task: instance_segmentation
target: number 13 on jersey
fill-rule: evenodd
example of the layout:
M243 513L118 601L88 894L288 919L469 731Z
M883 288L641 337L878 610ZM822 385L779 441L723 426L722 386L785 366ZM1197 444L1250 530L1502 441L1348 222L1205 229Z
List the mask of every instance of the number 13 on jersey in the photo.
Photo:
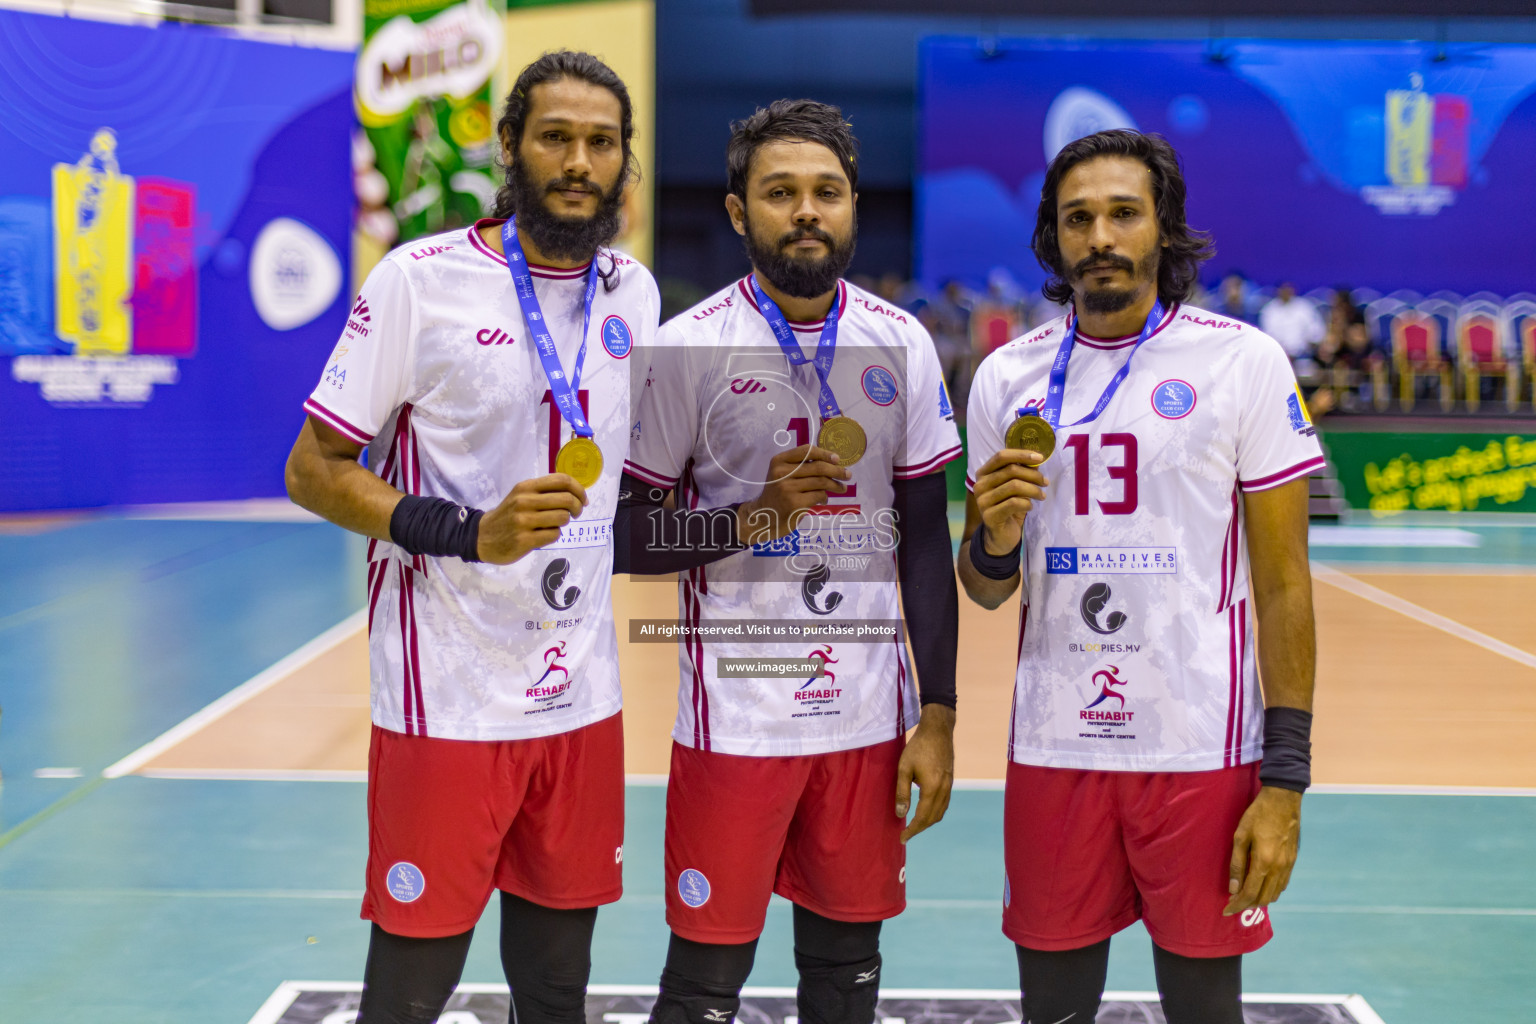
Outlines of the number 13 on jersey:
M1080 434L1069 436L1063 446L1072 453L1074 486L1074 515L1090 514L1090 500L1096 501L1098 510L1106 515L1129 515L1136 511L1139 503L1138 468L1138 447L1136 435L1128 433L1105 433L1099 437L1099 450L1096 456L1090 454L1092 435ZM1119 485L1119 495L1107 494L1095 498L1090 495L1091 464L1096 459L1103 465L1110 481Z

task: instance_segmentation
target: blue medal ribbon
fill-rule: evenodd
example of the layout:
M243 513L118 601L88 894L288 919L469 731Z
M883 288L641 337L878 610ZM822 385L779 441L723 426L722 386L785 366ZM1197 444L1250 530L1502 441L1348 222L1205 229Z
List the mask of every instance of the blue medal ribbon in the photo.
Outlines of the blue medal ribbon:
M587 335L599 276L595 252L590 267L585 291L581 341L569 379L563 371L555 343L535 292L533 280L526 257L516 233L515 216L503 222L501 233L503 248L514 284L515 291L556 405L576 436L591 438L594 433L581 407L578 396L587 343Z
M754 274L749 277L759 310L773 332L789 362L794 365L813 364L820 383L819 411L823 421L842 415L840 409L828 381L835 357L840 294L835 293L832 305L825 319L814 360L808 359L803 353L791 327L774 301L762 290Z
M1048 394L1038 414L1054 429L1058 426L1063 401L1067 371L1077 333L1077 319L1075 307L1068 314L1067 329L1049 376ZM1086 416L1066 426L1075 426L1090 422L1101 415L1128 374L1136 352L1157 328L1167 311L1159 298L1154 304L1136 342L1125 362L1111 380L1091 412Z

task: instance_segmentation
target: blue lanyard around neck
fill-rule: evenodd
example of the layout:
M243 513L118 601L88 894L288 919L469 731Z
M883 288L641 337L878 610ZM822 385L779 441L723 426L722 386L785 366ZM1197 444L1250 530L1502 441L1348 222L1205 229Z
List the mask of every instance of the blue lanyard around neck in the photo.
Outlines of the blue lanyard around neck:
M1077 320L1075 305L1068 315L1066 332L1050 372L1048 393L1039 414L1053 428L1058 426L1063 401L1067 371L1077 334ZM1159 298L1154 304L1136 342L1126 360L1111 380L1091 412L1086 416L1066 426L1075 426L1090 422L1101 415L1128 374L1136 352L1157 328L1167 311Z
M814 360L808 359L802 351L793 331L777 305L761 288L754 274L749 277L759 310L771 329L791 365L802 365L810 361L815 368L820 384L819 410L823 421L842 415L839 406L828 382L834 361L837 339L839 295L835 290L832 305L825 319Z
M575 435L590 438L594 433L581 407L578 396L587 343L587 334L599 276L595 252L587 277L580 344L569 380L563 371L555 344L534 289L533 278L516 232L515 216L503 222L501 233L503 248L514 284L514 288L526 323L531 334L555 404Z

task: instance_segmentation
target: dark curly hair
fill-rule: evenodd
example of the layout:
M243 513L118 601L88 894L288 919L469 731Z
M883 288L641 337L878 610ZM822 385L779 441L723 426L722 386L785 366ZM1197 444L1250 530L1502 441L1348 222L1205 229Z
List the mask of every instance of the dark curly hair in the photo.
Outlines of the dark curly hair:
M1057 225L1059 186L1067 174L1079 164L1101 157L1129 157L1143 162L1152 174L1152 192L1162 246L1159 260L1157 285L1159 298L1166 303L1187 300L1197 281L1199 265L1215 253L1210 234L1190 228L1186 221L1186 188L1176 150L1160 135L1113 128L1092 134L1068 144L1056 156L1048 169L1042 187L1032 245L1037 261L1051 275L1041 289L1050 301L1065 305L1073 294L1060 253Z
M730 139L727 146L728 192L745 200L748 174L752 159L762 146L775 141L803 140L821 144L837 156L852 190L857 188L859 144L839 107L807 99L794 100L783 99L772 102L767 108L759 108L749 117L732 123Z
M632 102L625 84L609 66L591 54L566 50L546 52L522 70L506 99L503 113L497 124L497 138L515 155L521 142L528 113L529 93L536 86L566 78L584 81L608 90L618 99L621 109L621 144L625 168L616 187L621 191L640 175L639 164L631 146L635 130ZM510 162L503 162L504 182L496 194L493 216L504 219L515 213L514 201L513 172Z

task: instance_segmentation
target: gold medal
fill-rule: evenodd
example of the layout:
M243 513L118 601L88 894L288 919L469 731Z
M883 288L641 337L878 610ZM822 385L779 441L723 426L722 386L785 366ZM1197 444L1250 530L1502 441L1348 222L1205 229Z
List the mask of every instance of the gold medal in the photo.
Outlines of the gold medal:
M1010 449L1035 451L1041 454L1043 460L1048 459L1053 452L1056 444L1055 431L1040 415L1021 415L1008 426L1005 436L1005 446Z
M838 415L824 421L817 435L817 446L838 455L842 466L852 466L860 460L866 451L867 439L865 432L858 422L850 417Z
M555 472L567 474L572 477L585 488L590 488L598 482L603 466L603 458L600 448L591 438L576 436L564 444L558 451L555 464Z

